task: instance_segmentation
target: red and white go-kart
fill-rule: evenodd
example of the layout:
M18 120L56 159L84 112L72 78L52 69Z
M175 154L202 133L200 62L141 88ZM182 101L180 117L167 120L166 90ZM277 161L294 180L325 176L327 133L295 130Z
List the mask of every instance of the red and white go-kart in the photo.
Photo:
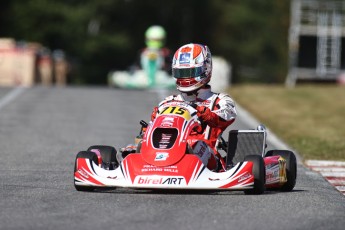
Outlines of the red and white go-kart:
M230 130L227 142L220 135L217 145L217 150L223 151L222 169L216 172L209 170L189 146L188 141L192 132L200 123L194 107L187 103L179 101L171 101L159 107L159 114L154 121L147 126L145 133L135 153L128 154L119 164L116 159L116 149L111 146L96 145L89 147L87 151L81 151L76 156L74 172L74 186L79 191L92 191L96 189L116 187L151 190L155 189L168 190L172 189L187 190L242 190L246 194L262 194L267 189L274 189L284 191L290 191L295 187L297 170L296 157L292 151L284 150L271 150L266 152L266 129L260 124L256 130Z

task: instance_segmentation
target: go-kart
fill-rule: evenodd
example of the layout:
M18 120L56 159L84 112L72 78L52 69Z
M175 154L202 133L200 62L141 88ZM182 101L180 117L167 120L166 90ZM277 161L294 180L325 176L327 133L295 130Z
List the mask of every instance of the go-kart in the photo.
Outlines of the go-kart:
M172 89L176 87L174 78L161 68L163 61L164 57L162 56L162 52L158 49L147 48L141 55L141 69L137 69L130 71L113 71L108 74L108 85L113 87L133 89L166 88L170 88Z
M171 189L204 190L243 190L245 194L262 194L268 188L279 189L283 191L289 191L294 188L296 180L296 159L293 152L285 150L270 150L265 155L266 141L266 130L262 125L254 130L231 130L226 141L220 136L216 145L217 150L225 152L225 156L220 159L222 167L217 171L211 171L202 162L198 155L194 153L188 142L192 132L201 125L194 105L179 101L171 101L160 106L157 117L148 125L141 121L142 129L146 129L135 153L129 153L119 164L116 159L116 149L111 146L96 145L89 147L87 151L81 151L76 156L74 172L74 186L79 191L91 191L95 189L120 187L138 189L158 189L167 190Z

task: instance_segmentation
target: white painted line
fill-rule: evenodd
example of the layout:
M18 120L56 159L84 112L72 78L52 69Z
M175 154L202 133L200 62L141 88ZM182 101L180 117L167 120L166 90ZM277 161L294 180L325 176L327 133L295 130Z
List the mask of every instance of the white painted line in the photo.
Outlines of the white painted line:
M13 89L2 98L0 100L0 110L12 101L26 90L26 88L22 87L17 87Z
M320 172L323 177L345 177L345 172Z
M308 160L307 159L306 164L311 167L313 166L317 166L321 167L322 166L334 166L345 167L345 162L343 161L328 161L312 160Z
M345 192L345 186L336 186L337 189L342 192Z
M314 171L323 172L345 172L345 167L341 168L343 167L331 167L333 168L327 167L311 167Z

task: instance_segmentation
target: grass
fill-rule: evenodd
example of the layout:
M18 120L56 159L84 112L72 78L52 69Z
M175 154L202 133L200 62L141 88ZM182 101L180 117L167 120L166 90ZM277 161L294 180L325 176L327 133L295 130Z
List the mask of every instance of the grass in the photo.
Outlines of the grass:
M288 89L281 85L236 85L229 89L230 95L234 98L236 102L253 114L257 119L293 148L297 150L304 159L345 160L345 87L337 85L298 85L292 89Z

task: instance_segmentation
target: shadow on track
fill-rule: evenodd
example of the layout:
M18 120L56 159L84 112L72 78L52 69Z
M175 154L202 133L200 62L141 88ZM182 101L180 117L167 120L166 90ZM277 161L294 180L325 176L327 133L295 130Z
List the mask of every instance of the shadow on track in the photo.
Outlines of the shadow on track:
M219 190L218 191L212 190L180 190L176 189L172 190L163 190L159 189L153 190L136 189L116 188L103 188L101 189L95 189L95 190L91 192L86 192L89 193L103 193L124 194L140 194L155 195L153 194L162 195L238 195L253 196L251 195L245 195L243 191L239 191ZM267 190L264 194L258 195L260 196L273 195L283 193L301 192L305 192L305 190L295 190L288 192L282 192L278 190L274 190L270 189L271 190ZM259 196L257 195L252 195L255 196Z

